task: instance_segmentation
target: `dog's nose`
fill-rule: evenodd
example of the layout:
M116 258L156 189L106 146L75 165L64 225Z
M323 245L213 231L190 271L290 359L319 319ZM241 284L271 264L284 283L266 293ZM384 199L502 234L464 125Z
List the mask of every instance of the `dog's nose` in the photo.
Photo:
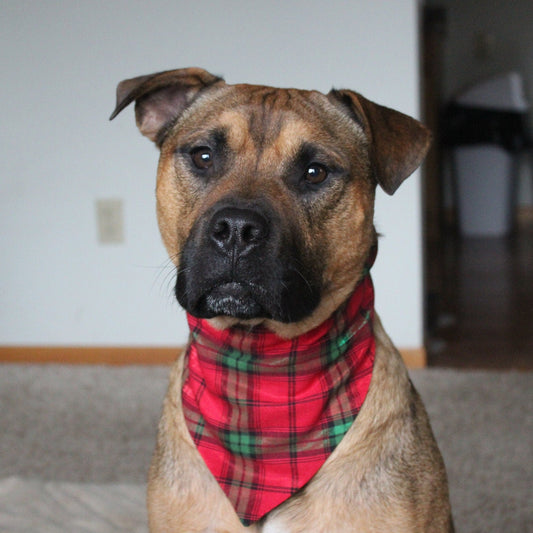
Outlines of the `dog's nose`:
M212 217L210 227L210 237L212 241L222 252L235 257L241 256L256 248L266 241L269 235L269 225L267 219L255 209L232 207L224 207L217 211Z

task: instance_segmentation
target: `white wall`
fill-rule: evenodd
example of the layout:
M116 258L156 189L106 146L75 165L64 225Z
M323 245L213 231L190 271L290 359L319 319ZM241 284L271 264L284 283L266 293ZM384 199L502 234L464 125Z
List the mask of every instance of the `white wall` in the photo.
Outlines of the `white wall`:
M173 276L156 228L153 193L157 150L136 131L131 108L110 124L107 119L113 108L116 83L124 78L165 69L196 65L225 76L227 82L250 82L328 90L333 86L355 88L374 100L416 116L418 111L417 0L334 0L326 3L319 0L256 2L233 0L191 1L59 1L12 0L3 3L0 24L2 82L0 92L2 106L0 158L0 344L89 345L167 345L186 341L186 323L172 296ZM377 229L384 234L374 272L379 312L395 341L402 347L422 346L420 187L418 173L392 198L378 193ZM125 209L125 245L98 245L94 201L99 198L123 198Z

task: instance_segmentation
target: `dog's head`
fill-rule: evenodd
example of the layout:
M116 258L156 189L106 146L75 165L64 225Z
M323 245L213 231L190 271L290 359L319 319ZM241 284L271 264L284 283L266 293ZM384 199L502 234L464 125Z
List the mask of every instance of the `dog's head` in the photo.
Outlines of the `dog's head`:
M240 323L255 324L261 323L287 338L320 324L348 297L363 273L364 261L376 239L373 224L374 193L377 183L390 195L419 166L429 146L429 132L413 118L376 104L349 90L333 90L327 95L318 92L247 85L231 85L201 69L191 68L164 72L123 81L117 87L117 105L111 119L134 100L137 125L160 149L157 183L157 214L163 241L177 268L176 294L179 302L192 315L211 319L220 328Z

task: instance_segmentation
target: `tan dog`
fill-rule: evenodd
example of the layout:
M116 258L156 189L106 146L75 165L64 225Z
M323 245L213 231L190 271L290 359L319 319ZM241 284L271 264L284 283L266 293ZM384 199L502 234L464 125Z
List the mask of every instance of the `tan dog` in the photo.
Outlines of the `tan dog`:
M376 184L390 194L418 167L430 144L430 133L414 119L373 103L348 89L328 93L245 85L230 85L201 69L190 68L144 76L121 82L117 90L117 106L111 119L134 100L138 129L161 149L157 180L157 214L163 241L177 268L176 296L188 313L223 331L236 331L243 335L265 329L284 339L294 339L313 331L339 310L365 277L365 262L377 240L372 219ZM182 388L189 375L187 357L181 356L174 366L160 424L157 446L150 473L148 500L150 530L155 533L198 532L446 532L453 531L445 469L423 405L398 354L374 313L370 322L375 348L372 379L361 410L337 446L314 476L290 497L246 528L201 456L183 415Z

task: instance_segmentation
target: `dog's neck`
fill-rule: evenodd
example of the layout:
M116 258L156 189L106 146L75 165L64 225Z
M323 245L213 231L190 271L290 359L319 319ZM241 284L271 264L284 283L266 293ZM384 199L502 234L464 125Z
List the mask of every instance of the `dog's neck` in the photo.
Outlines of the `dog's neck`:
M182 402L187 427L203 459L232 503L242 522L246 525L259 519L305 485L316 473L350 428L364 401L371 379L375 349L372 327L374 296L371 278L368 273L360 282L347 302L320 326L294 339L283 339L263 328L216 330L208 321L188 316L191 333L191 342L186 354Z

